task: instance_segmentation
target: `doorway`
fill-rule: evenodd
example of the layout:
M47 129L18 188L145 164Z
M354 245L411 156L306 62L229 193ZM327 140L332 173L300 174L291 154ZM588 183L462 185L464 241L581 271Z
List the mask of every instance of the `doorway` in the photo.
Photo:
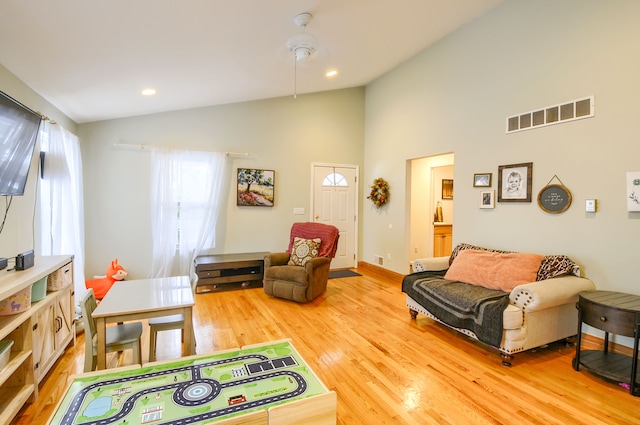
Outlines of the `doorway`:
M444 200L442 194L442 180L453 180L454 170L454 153L408 160L409 180L409 190L410 196L409 201L409 242L410 262L418 258L433 257L436 246L436 240L440 243L443 235L439 235L443 229L440 224L434 225L434 219L439 201L442 211L443 219L442 223L450 225L453 232L453 192L450 199L447 193ZM453 236L447 233L447 240L450 244ZM439 244L437 251L441 252L442 248ZM453 181L452 191L455 186Z
M312 164L312 192L311 208L313 221L332 225L338 228L340 233L336 255L331 262L332 269L357 267L357 240L358 216L357 201L358 193L357 178L359 171L359 167L354 165L332 164Z

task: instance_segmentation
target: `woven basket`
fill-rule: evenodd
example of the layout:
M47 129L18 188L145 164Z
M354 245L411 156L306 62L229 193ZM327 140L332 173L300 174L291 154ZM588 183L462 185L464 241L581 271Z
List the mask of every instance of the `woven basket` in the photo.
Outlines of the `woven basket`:
M72 269L72 263L68 263L52 273L48 276L47 283L47 291L56 291L60 290L66 286L71 284L73 276Z

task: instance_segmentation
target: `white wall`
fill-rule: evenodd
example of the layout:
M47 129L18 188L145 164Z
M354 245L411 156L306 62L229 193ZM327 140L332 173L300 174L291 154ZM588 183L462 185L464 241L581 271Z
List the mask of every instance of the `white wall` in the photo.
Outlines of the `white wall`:
M317 162L361 165L364 148L364 88L356 88L322 93L250 102L180 111L83 124L79 125L78 134L81 141L85 177L86 275L102 274L111 260L117 257L133 278L145 277L151 260L151 238L149 220L150 155L148 151L136 151L114 148L114 142L214 151L248 152L250 157L229 159L228 194L217 228L217 246L210 253L225 253L267 251L285 251L292 222L309 220L309 215L293 215L293 207L303 207L309 213L310 195L310 163ZM237 167L275 169L275 207L237 207L235 198L236 172Z
M509 0L366 87L366 108L365 181L380 176L391 180L393 201L383 214L365 207L363 216L364 260L383 249L403 259L388 266L399 274L408 272L407 226L404 172L407 160L448 152L455 153L454 243L467 242L490 247L548 254L567 254L582 265L583 273L594 281L598 288L640 294L637 277L640 273L640 213L626 212L625 171L640 171L639 86L640 2L625 0L540 0L536 2ZM473 174L492 171L496 190L498 166L533 161L533 203L497 203L495 209L478 209L478 189L472 186ZM594 94L596 117L507 135L504 131L506 117ZM572 192L573 204L566 212L554 215L543 212L536 203L537 194L556 174ZM589 198L599 199L599 212L585 214L584 203Z
M565 253L573 256L600 288L637 292L640 214L626 212L625 172L640 169L637 118L639 112L637 71L640 67L637 42L640 38L640 2L625 1L567 0L549 1L508 1L386 75L367 87L366 112L365 181L381 175L391 180L393 201L383 214L364 208L364 235L383 235L365 240L363 258L370 258L376 251L384 249L401 256L405 249L405 183L402 177L407 159L423 157L451 151L455 152L455 225L454 242L470 242L501 248L546 253ZM499 203L493 211L478 209L478 188L471 187L473 173L493 171L495 189L498 165L533 162L533 203ZM594 94L596 117L507 135L504 131L506 116ZM573 205L565 213L554 215L543 212L535 201L538 192L556 174L573 193ZM583 212L586 198L599 198L600 211L594 214ZM391 264L390 269L405 274L408 260ZM392 231L386 225L394 222Z
M28 177L24 196L14 196L6 218L3 229L0 235L0 257L11 258L22 252L33 249L38 253L34 236L36 219L34 219L36 194L38 179L39 140L35 149L32 163ZM12 97L31 109L37 111L54 120L72 132L76 132L76 124L26 85L0 64L0 90ZM2 197L0 205L0 222L2 221L8 198Z

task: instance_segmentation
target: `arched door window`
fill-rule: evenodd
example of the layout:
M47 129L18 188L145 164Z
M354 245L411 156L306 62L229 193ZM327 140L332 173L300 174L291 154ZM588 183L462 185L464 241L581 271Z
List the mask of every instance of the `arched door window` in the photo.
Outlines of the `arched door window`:
M345 187L348 186L348 182L344 175L334 172L329 174L324 178L324 179L322 183L323 186L330 186L334 187L337 186L341 186Z

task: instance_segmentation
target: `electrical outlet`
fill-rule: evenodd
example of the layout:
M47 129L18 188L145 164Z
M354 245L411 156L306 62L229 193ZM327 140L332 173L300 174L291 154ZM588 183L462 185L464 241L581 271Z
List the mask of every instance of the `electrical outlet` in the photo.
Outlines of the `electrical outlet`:
M391 253L387 253L387 260L391 261Z

